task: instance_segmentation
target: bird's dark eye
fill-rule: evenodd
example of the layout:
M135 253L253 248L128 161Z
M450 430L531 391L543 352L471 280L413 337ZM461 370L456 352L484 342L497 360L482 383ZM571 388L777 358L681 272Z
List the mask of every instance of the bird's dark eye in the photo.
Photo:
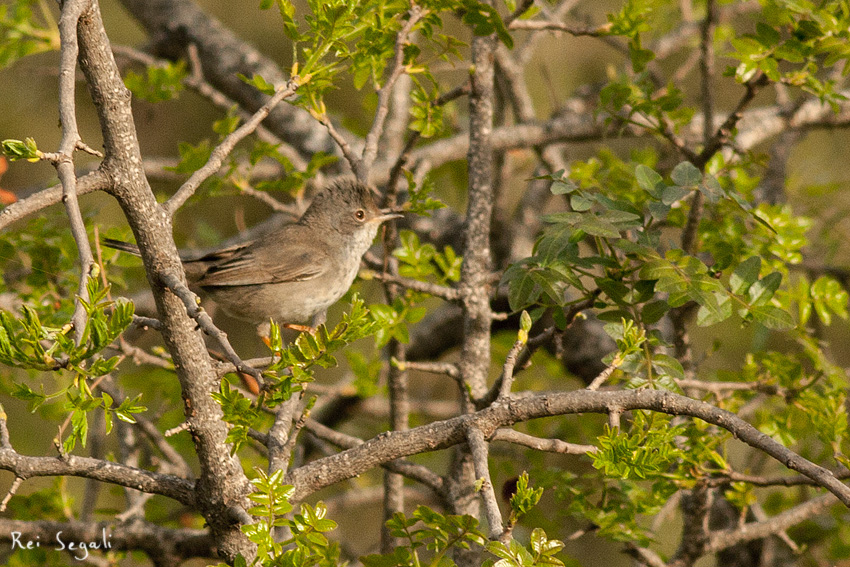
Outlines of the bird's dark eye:
M355 213L355 217L356 219L361 221L365 219L366 214L364 210L362 209L358 209Z

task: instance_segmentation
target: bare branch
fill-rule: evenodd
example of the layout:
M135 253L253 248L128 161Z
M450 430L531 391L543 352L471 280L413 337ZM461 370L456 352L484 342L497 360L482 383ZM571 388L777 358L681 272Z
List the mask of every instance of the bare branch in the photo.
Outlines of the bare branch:
M326 114L320 117L320 123L325 126L330 136L334 141L342 152L352 171L356 171L360 160L356 155L346 139L336 128L329 116Z
M483 501L489 528L489 536L492 541L500 538L504 531L503 521L489 471L487 443L481 431L471 424L467 424L465 434L472 456L476 474L478 481L483 483L480 490Z
M83 302L88 300L88 278L93 274L94 258L77 198L76 176L73 163L73 154L82 144L77 125L75 98L76 68L79 49L77 35L77 24L82 14L91 7L88 0L68 0L63 3L58 25L60 34L59 111L62 136L57 154L51 160L57 170L62 187L62 200L65 204L72 234L77 245L81 271L74 311L71 321L74 327L76 345L80 345L85 330L87 314Z
M403 25L396 37L394 57L391 64L389 74L384 84L378 91L378 102L373 123L365 139L363 151L361 159L355 162L354 172L360 182L369 183L369 172L374 162L378 152L378 143L383 132L385 120L389 112L389 105L393 89L399 76L404 72L404 50L411 32L422 16L422 9L412 2L407 21Z
M616 369L616 366L610 365L604 369L587 387L586 389L591 391L599 389L608 379L611 375Z
M756 540L777 534L825 510L836 503L834 496L830 494L822 494L766 520L754 523L748 523L734 529L711 533L704 550L705 554L712 553L728 548L743 542Z
M18 476L16 476L7 493L4 497L0 503L0 513L5 512L8 504L11 499L23 483L24 479Z
M456 364L452 363L436 362L405 361L404 364L405 369L425 372L437 374L444 374L455 379L459 377L459 371Z
M430 488L438 495L442 495L445 483L444 479L424 466L400 458L386 463L380 463L382 467L417 481ZM314 436L342 448L351 448L363 445L364 440L338 432L310 418L305 424L305 429Z
M383 282L397 284L403 287L438 297L450 301L456 301L460 299L462 294L458 289L433 283L413 279L386 272L371 272L367 274L373 278Z
M5 229L11 224L30 215L34 214L52 205L60 203L62 199L62 185L56 185L38 192L26 198L11 204L0 210L0 230ZM76 192L77 196L108 189L111 183L108 177L99 169L76 180Z
M10 471L23 480L34 477L47 476L73 476L92 479L168 497L189 506L195 505L194 483L178 477L145 470L105 460L69 455L65 458L25 456L10 449L1 449L0 454L0 469Z
M467 155L467 167L469 182L467 214L464 224L464 260L461 270L461 286L464 290L463 302L464 316L464 335L459 366L460 374L473 399L479 398L487 392L487 374L491 360L490 339L491 315L488 278L491 271L490 233L494 200L493 187L493 147L491 137L493 124L494 70L493 58L497 42L496 36L475 36L472 41L472 88L469 101L469 145Z
M492 441L499 441L511 443L528 447L536 450L563 454L580 455L596 452L598 448L592 445L582 445L565 442L558 439L543 439L536 437L507 428L501 428L496 430L490 439Z
M226 334L215 326L212 319L206 311L199 307L199 298L184 284L175 276L169 274L163 276L163 281L168 287L183 303L189 316L196 321L202 330L211 337L215 338L224 350L228 359L234 366L236 370L253 376L262 387L263 382L262 372L243 362L230 343Z
M170 466L175 470L175 474L188 479L192 479L194 475L191 468L181 454L167 442L165 437L151 421L142 415L135 415L136 426L151 442L169 462ZM114 384L108 381L102 381L98 386L101 390L105 391L115 400L121 400L126 397Z
M465 442L465 427L470 423L480 430L485 438L489 438L497 429L537 418L579 413L601 413L622 412L643 409L674 415L691 416L726 429L743 442L769 455L786 466L803 474L834 494L850 508L850 488L837 479L832 472L811 462L783 446L734 414L707 403L664 391L645 390L607 391L577 391L549 393L520 398L512 397L502 404L495 404L477 412L429 424L401 432L387 432L360 445L336 455L317 460L291 471L285 481L296 486L294 499L299 500L318 489L362 473L371 468L401 457L437 450Z
M576 37L582 36L599 37L606 35L611 29L611 23L603 24L599 26L589 26L577 24L569 24L557 21L541 20L514 20L508 27L513 30L529 30L538 31L545 30L565 32Z
M268 470L269 474L281 470L285 471L288 467L288 454L284 459L285 448L290 438L292 422L294 413L300 399L300 396L292 396L289 400L279 405L274 411L274 422L263 442L268 449L269 458Z

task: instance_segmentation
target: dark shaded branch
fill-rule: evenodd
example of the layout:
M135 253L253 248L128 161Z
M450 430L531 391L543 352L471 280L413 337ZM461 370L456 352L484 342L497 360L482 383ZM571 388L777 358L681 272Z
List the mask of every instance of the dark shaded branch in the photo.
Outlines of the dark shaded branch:
M148 555L156 567L175 566L189 558L215 558L215 540L207 530L198 530L165 528L152 523L141 521L119 524L107 522L88 522L22 521L0 518L0 543L11 544L16 533L19 542L38 541L58 547L57 536L61 532L61 540L67 544L71 542L89 542L100 543L104 541L110 545L109 551L141 551Z
M823 494L800 504L773 517L759 522L744 524L738 528L711 533L704 550L705 554L715 553L744 542L765 538L773 535L777 535L787 529L825 510L836 503L834 496L830 494Z
M239 74L251 77L258 74L271 84L282 85L288 79L274 61L260 53L256 48L238 37L220 22L205 12L193 0L121 0L124 6L148 32L151 41L149 49L157 55L173 59L181 58L191 44L196 46L206 81L248 111L255 112L270 98L239 79ZM317 152L336 153L335 145L325 131L317 126L315 120L303 109L285 105L274 108L266 121L266 127L298 150L306 161Z

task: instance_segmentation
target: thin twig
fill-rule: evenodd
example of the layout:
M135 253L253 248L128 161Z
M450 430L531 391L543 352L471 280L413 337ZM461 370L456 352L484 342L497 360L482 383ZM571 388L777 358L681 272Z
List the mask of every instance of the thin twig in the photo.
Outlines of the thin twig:
M280 461L287 468L300 432L304 427L311 413L308 403L308 407L303 409L299 418L291 429L289 436L284 446L280 456ZM302 391L302 396L298 397L299 401L303 396L303 389Z
M143 329L150 328L158 331L162 329L162 324L159 320L154 318L141 316L134 314L133 317L132 324Z
M605 35L610 31L611 27L610 23L603 24L598 26L590 26L575 24L569 24L557 21L539 20L515 20L507 27L512 30L526 30L539 31L544 30L565 32L576 37L580 36L601 37Z
M52 161L57 171L62 187L62 197L70 223L71 231L77 246L81 272L74 313L71 319L74 328L76 345L80 345L85 330L87 314L84 303L88 301L88 279L93 273L94 259L77 198L76 179L73 162L73 153L76 149L87 147L83 145L79 134L76 120L75 99L76 68L79 49L77 35L77 24L82 14L90 5L86 0L67 0L62 6L59 22L60 41L61 45L59 80L59 110L62 135L58 152Z
M406 361L402 363L407 370L414 370L436 374L443 374L456 379L459 375L459 371L457 365L453 363L443 362L415 361Z
M612 364L606 367L586 388L588 390L597 390L610 378L611 374L615 371L617 367Z
M19 476L16 476L6 495L4 497L0 503L0 513L5 512L8 504L11 499L23 483L25 479Z
M356 169L360 160L356 155L348 142L336 128L328 115L326 113L320 117L320 123L324 125L332 139L334 140L342 152L352 171L356 171Z
M481 430L469 424L465 431L473 461L476 476L479 482L483 482L480 491L483 501L489 529L489 539L494 540L499 540L504 531L503 521L489 471L487 443Z
M499 428L495 432L489 441L501 441L520 445L541 451L565 454L578 455L582 455L598 451L597 447L593 445L584 445L565 442L559 439L544 439L536 437L508 428Z
M458 301L461 297L461 293L459 289L429 282L425 282L385 272L377 272L368 274L375 279L387 283L397 284L408 289L421 292L450 301Z
M264 382L261 371L246 364L238 355L230 343L225 332L216 327L208 313L199 306L199 298L173 274L165 274L163 283L183 302L189 316L198 323L199 327L207 334L216 339L224 350L229 361L234 364L236 370L254 377L262 388Z
M187 422L183 422L176 426L165 431L163 434L166 438L173 436L184 431L190 430L191 425Z
M142 415L135 415L136 425L140 431L144 434L168 461L178 475L184 478L191 478L194 476L191 468L183 457L182 454L173 447L166 441L165 437L153 423ZM115 400L120 400L125 398L124 394L118 390L114 382L106 381L102 381L98 387L109 394Z
M404 64L404 50L411 32L423 15L422 9L412 2L408 13L408 17L396 37L394 57L392 61L389 74L384 84L378 91L378 102L373 123L365 139L362 157L355 162L354 172L359 181L365 183L369 181L369 172L374 162L378 152L378 143L383 132L385 120L389 112L389 104L394 86L398 78L405 71Z
M291 434L292 419L296 408L300 400L300 396L292 396L291 398L278 406L274 411L274 421L263 443L268 449L268 470L269 474L279 471L286 471L288 467L288 457L284 458L283 454Z
M505 399L510 396L514 375L514 369L519 352L525 345L528 340L517 339L514 343L506 357L501 375L501 383L497 400Z
M217 172L225 159L233 149L237 143L253 132L277 104L296 93L300 78L294 76L283 87L279 88L275 94L242 125L224 138L222 142L215 148L205 165L196 171L192 175L178 190L171 198L162 205L166 213L171 216L193 195L202 182Z
M119 336L118 343L110 346L119 351L125 356L131 358L136 365L146 364L169 370L174 370L174 366L171 360L151 354L141 348L131 344L122 337L124 336Z

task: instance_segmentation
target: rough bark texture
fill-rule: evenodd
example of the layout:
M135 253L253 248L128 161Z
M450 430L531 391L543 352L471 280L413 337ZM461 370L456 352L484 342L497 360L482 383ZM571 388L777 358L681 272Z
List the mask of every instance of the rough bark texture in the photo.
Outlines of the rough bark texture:
M231 456L225 440L227 433L221 408L210 396L217 385L217 376L201 335L194 321L188 317L181 301L167 290L162 282L163 274L176 275L186 282L173 238L170 220L157 202L144 175L130 104L130 94L124 85L112 55L96 1L81 19L79 26L80 64L100 118L106 156L101 168L113 183L109 192L119 201L138 244L157 306L164 341L173 358L183 394L184 410L200 463L200 474L195 488L197 505L209 524L222 557L232 560L238 552L251 558L254 547L240 531L231 508L245 506L250 487L238 462Z

